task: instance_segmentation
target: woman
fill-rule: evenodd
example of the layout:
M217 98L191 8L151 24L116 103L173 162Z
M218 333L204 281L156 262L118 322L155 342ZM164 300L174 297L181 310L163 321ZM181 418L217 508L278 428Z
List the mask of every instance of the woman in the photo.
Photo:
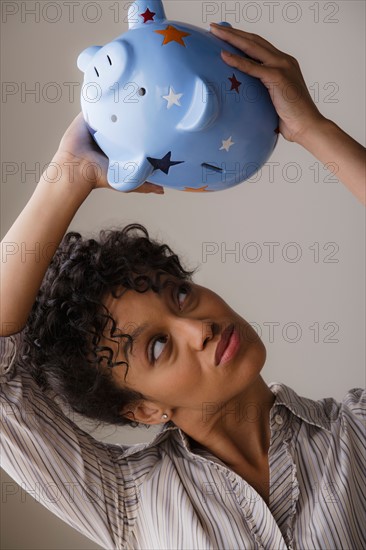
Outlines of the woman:
M105 158L91 138L80 114L67 130L53 160L56 169L62 168L61 180L51 183L52 175L42 177L33 196L4 239L4 243L39 243L40 257L22 263L19 254L9 254L2 270L1 297L3 346L2 407L2 467L29 492L38 484L40 501L62 519L105 548L365 548L364 520L362 415L366 402L361 390L351 390L340 404L331 399L314 401L300 397L284 384L267 386L260 374L266 358L266 348L248 323L211 290L195 284L168 246L152 242L142 227L134 226L102 235L100 244L71 233L60 243L73 216L94 188L107 187ZM364 149L331 121L323 118L310 98L297 61L260 37L239 30L212 26L212 32L248 54L251 59L223 54L226 63L261 79L268 89L280 119L279 130L285 139L302 145L324 164L337 158L339 178L359 200L365 202ZM55 390L74 410L102 421L122 423L165 424L161 432L151 444L128 447L99 443L64 416L53 400ZM137 192L164 192L160 187L146 182ZM51 499L45 490L50 484L57 489L57 497ZM296 91L292 101L288 89Z

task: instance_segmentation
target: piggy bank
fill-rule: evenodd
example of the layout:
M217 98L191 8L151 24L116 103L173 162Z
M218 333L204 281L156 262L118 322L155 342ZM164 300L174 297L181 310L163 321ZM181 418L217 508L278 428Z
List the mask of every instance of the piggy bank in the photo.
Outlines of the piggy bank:
M121 191L130 191L140 186L146 181L183 191L206 192L222 190L236 185L251 177L268 160L278 140L278 117L266 88L259 80L229 66L221 58L221 49L244 55L240 51L214 36L211 32L185 23L167 20L162 2L157 0L135 1L129 8L128 15L129 30L104 46L90 46L79 55L77 63L84 76L81 94L81 105L84 118L95 141L109 159L108 182L114 188Z

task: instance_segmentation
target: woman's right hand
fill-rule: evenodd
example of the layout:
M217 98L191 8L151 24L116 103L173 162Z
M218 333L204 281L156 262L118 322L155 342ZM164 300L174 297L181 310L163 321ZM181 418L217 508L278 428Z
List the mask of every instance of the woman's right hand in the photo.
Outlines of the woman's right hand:
M109 184L107 180L108 160L91 135L85 122L81 111L75 118L67 129L60 142L59 147L53 161L61 164L68 163L74 163L65 165L70 167L69 172L73 174L74 178L79 184L91 189L98 188L108 188L113 189ZM165 190L161 186L146 182L136 189L130 192L163 194Z

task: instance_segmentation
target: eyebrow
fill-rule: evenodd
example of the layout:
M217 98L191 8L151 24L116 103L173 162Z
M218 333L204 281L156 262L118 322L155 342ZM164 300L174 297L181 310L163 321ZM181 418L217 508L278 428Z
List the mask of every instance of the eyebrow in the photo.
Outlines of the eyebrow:
M133 332L128 335L132 338L132 342L131 346L130 344L130 339L127 338L122 347L125 357L129 362L130 358L130 347L132 347L137 339L145 332L149 325L147 321L132 331ZM169 279L163 283L162 287L163 293L159 296L164 295L164 291L171 286L175 287L175 286L180 283L172 280L173 279Z
M130 344L130 339L126 339L125 343L124 343L122 348L126 358L128 362L130 358L130 347L133 347L134 344L137 339L145 332L148 327L147 321L132 331L132 333L128 335L132 338L132 344Z

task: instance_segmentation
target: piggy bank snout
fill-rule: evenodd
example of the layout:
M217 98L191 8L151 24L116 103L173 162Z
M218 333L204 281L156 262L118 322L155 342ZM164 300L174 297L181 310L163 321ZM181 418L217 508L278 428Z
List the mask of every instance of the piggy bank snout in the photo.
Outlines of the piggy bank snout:
M131 66L132 52L130 52L127 44L120 40L116 40L108 44L103 47L95 46L88 48L81 53L78 59L78 65L79 69L85 72L87 79L99 84L102 89L111 86L120 80L125 75L127 68Z

